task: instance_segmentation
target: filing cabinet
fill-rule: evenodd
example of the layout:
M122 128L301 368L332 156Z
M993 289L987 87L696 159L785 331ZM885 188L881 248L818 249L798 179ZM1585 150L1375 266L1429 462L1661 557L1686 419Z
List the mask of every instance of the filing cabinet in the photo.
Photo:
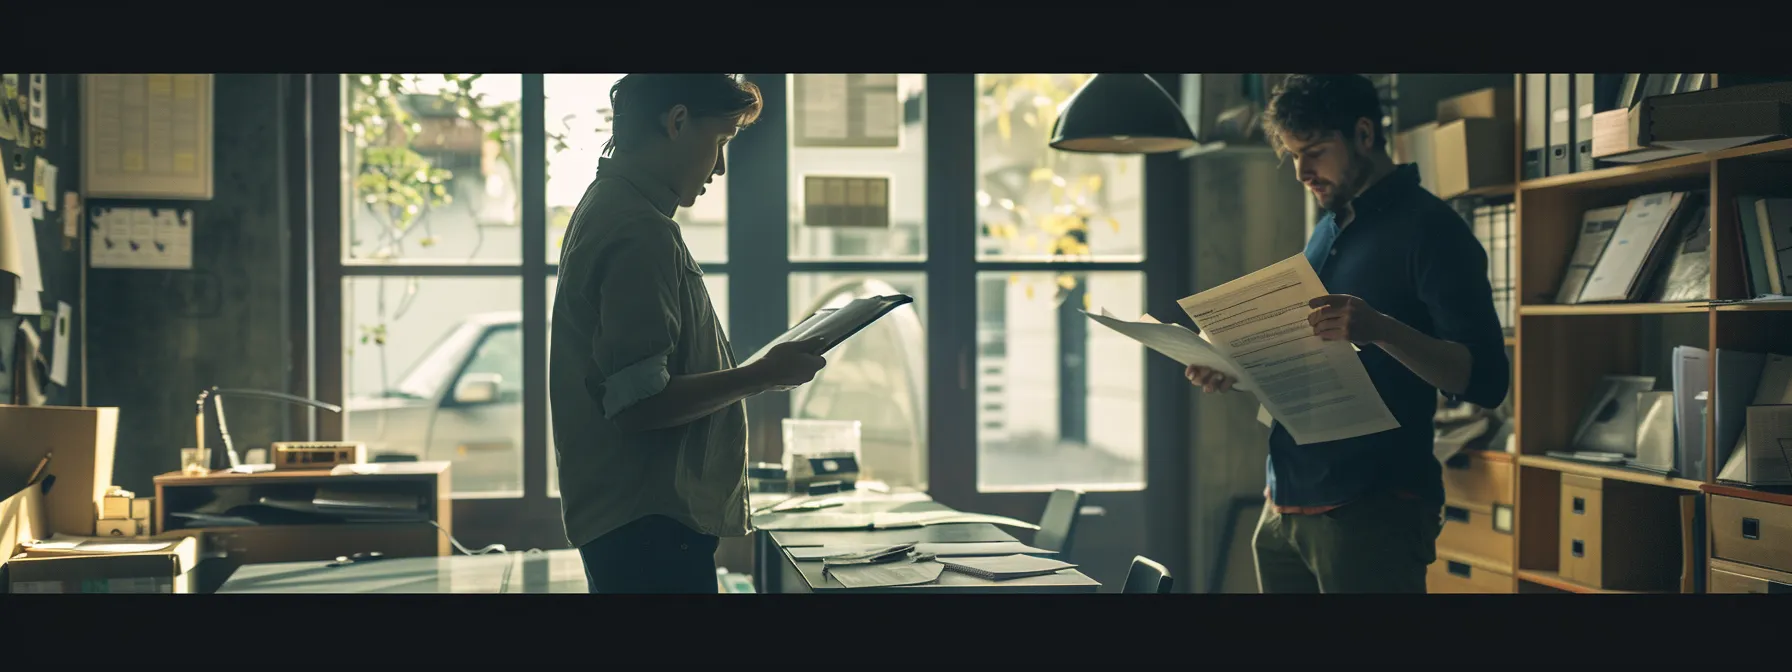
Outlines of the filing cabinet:
M1500 567L1512 567L1514 559L1515 541L1513 530L1513 508L1503 504L1493 505L1447 502L1444 508L1442 528L1437 543L1438 550L1477 557Z
M1682 562L1678 492L1650 486L1565 473L1561 475L1560 514L1559 575L1583 586L1609 590L1644 591L1677 591Z
M1428 568L1427 589L1430 594L1507 594L1515 591L1511 575L1471 563L1465 559L1453 558L1440 554L1437 560Z
M1444 463L1442 472L1446 499L1450 501L1491 506L1497 504L1511 505L1514 497L1513 481L1515 465L1503 456L1491 457L1479 451L1465 450L1459 452Z
M1792 574L1785 573L1718 559L1713 559L1710 564L1710 571L1707 592L1717 594L1792 594Z
M1713 494L1710 503L1710 521L1713 557L1781 572L1792 572L1792 507L1771 503Z

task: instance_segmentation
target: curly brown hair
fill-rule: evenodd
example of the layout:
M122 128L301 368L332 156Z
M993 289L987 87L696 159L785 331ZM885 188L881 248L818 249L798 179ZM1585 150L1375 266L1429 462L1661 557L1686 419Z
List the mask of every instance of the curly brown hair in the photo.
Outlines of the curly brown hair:
M1360 119L1369 119L1374 129L1374 148L1384 150L1386 141L1381 121L1384 113L1375 86L1368 78L1359 74L1296 74L1288 77L1274 92L1262 117L1261 123L1265 136L1280 158L1286 154L1283 135L1308 136L1336 131L1347 138L1351 137Z

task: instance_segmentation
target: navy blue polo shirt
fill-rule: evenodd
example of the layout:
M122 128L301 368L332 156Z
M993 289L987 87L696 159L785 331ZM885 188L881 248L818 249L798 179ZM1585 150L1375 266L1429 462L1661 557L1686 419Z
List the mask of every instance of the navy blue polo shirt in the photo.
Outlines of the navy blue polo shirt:
M1488 277L1488 255L1463 219L1449 205L1421 187L1416 164L1404 164L1370 187L1353 202L1354 219L1341 230L1331 213L1319 220L1304 253L1329 292L1357 296L1379 311L1427 335L1466 346L1474 361L1465 392L1450 398L1490 408L1500 405L1507 395L1510 371ZM1338 505L1372 494L1408 494L1439 505L1444 499L1441 468L1433 453L1437 389L1375 344L1361 344L1359 358L1400 428L1340 441L1298 445L1278 422L1272 427L1267 472L1271 501L1278 506L1313 507Z

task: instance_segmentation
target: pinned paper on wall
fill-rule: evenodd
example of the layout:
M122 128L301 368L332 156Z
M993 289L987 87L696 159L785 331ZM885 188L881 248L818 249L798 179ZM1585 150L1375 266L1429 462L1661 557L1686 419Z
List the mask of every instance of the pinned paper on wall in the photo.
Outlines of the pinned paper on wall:
M53 347L51 368L49 378L56 385L66 387L68 367L72 310L69 303L58 301L53 331Z
M45 201L49 200L50 186L47 181L47 175L50 165L44 157L39 156L35 158L35 165L33 187L33 197L35 201Z
M42 311L40 293L43 289L34 224L27 203L30 195L23 181L18 179L10 179L6 195L5 213L0 215L0 243L6 246L0 250L0 264L7 266L0 269L18 276L17 290L12 302L12 313L19 315L40 315Z
M30 74L29 78L28 117L31 126L40 129L47 129L46 74Z
M64 250L72 249L73 244L78 240L80 223L82 222L82 206L79 194L75 192L65 192L63 196L64 225L63 230Z
M91 266L95 268L122 268L186 270L192 267L193 211L161 208L99 208L92 213L90 229Z
M45 206L49 211L54 212L58 210L55 196L58 192L57 188L59 172L56 166L40 158L39 163L38 184L43 194L40 198L45 201Z

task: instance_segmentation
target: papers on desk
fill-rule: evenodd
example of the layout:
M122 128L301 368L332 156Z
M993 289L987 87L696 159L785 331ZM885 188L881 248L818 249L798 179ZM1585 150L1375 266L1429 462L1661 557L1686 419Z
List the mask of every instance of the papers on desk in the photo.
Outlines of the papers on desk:
M1017 554L1008 556L959 558L938 561L948 569L988 580L997 581L1053 574L1064 569L1076 568L1076 565L1049 558L1042 558L1028 555Z
M799 530L883 530L913 528L933 525L963 523L987 523L1032 530L1039 529L1036 524L1000 516L949 511L919 511L913 512L842 513L819 513L801 512L761 516L753 522L755 528L768 531Z
M1032 555L1052 555L1056 552L1029 546L1020 542L981 542L953 543L922 542L913 544L913 549L916 553L938 557L956 557L995 556L1021 554ZM787 552L796 561L822 561L849 554L860 553L890 546L888 545L864 544L841 544L828 546L787 548Z
M34 556L151 553L168 549L176 545L179 540L169 541L139 541L135 540L123 541L107 537L85 537L70 535L56 534L49 539L24 543L26 554Z
M1320 340L1307 321L1310 300L1329 293L1303 255L1296 255L1254 273L1178 301L1218 352L1234 360L1242 370L1239 389L1250 389L1262 405L1299 445L1340 440L1396 429L1400 426L1381 398L1351 343Z
M909 559L915 550L916 543L906 543L894 545L873 547L859 551L838 553L824 558L824 564L830 568L840 566L876 564Z
M932 583L938 580L945 568L941 563L930 562L901 562L827 567L824 572L846 588L871 588L916 585Z

